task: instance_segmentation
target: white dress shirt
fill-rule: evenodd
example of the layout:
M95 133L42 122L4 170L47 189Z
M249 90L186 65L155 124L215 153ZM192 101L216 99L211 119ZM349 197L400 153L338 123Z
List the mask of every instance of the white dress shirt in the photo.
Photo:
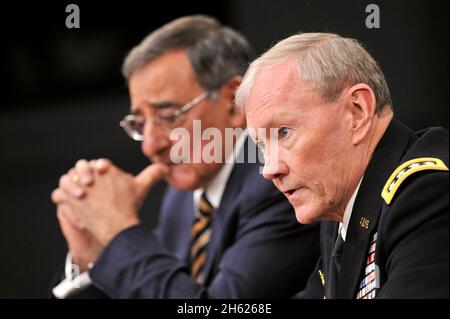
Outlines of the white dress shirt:
M79 269L77 265L73 264L72 259L71 253L69 252L66 257L65 270L65 279L52 289L53 294L56 298L61 299L66 298L70 296L74 293L85 288L91 284L91 280L89 276L89 272L84 272L80 274Z
M339 230L338 234L340 233L344 241L346 240L346 237L348 226L352 213L356 197L360 187L362 180L362 178L361 178L352 195L348 203L344 212L343 218L343 222L340 222L339 226Z
M242 135L237 138L235 149L235 153L231 152L226 156L225 162L220 169L218 173L209 183L206 188L206 196L209 201L215 210L219 207L226 185L230 175L235 163L235 158L232 157L237 155L243 147L247 136L247 130ZM201 195L205 189L203 188L198 188L193 192L194 200L194 205L199 202Z

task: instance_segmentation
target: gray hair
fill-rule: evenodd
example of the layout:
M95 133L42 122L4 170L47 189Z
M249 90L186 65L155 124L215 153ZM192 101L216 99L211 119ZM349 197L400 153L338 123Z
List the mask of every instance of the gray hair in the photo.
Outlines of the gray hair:
M179 18L163 26L149 34L141 43L132 49L125 59L122 69L123 76L128 80L134 72L163 54L169 50L186 49L197 80L205 89L210 91L218 89L234 76L238 75L242 76L247 68L252 56L252 50L246 39L242 35L230 28L222 25L214 18L202 15L194 15Z
M360 83L366 84L373 90L376 101L376 112L378 113L386 106L392 107L392 103L389 90L383 74L376 62L357 40L343 37L335 34L325 33L301 33L282 40L250 64L242 83L236 93L236 104L243 111L256 75L262 68L275 65L288 59L297 59L297 70L300 80L311 81L323 99L329 102L336 99L346 87Z

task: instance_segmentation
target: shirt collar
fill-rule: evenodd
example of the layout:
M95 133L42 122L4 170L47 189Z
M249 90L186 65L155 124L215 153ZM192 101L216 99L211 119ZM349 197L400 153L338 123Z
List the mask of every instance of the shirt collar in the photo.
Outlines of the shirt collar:
M345 242L348 226L353 209L356 197L360 187L363 177L362 177L359 182L354 191L348 203L344 212L343 219L339 226L340 234Z
M235 163L235 155L237 156L243 147L248 134L249 132L245 131L237 138L235 146L234 151L227 154L225 162L222 165L217 174L210 182L206 188L206 196L215 210L219 207L226 185L231 173ZM193 193L194 203L198 203L202 193L205 191L205 188L197 188Z

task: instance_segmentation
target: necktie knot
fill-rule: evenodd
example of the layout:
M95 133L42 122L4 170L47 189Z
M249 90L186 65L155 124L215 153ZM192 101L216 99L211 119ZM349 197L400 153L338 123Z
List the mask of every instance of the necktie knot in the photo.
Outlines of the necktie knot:
M338 275L340 274L341 266L341 257L342 255L345 242L343 238L340 230L339 230L337 238L333 248L332 259L336 268L337 273Z
M344 244L345 243L341 234L339 231L338 236L334 245L333 253L333 257L339 257L342 255Z
M210 218L214 210L214 208L207 198L206 196L206 192L203 192L198 202L198 214L197 218L206 217Z

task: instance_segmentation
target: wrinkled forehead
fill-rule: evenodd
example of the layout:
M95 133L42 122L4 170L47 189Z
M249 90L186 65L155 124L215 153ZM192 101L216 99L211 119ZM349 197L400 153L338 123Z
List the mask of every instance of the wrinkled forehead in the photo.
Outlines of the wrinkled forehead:
M293 112L298 112L302 105L312 104L310 100L315 95L315 91L314 87L311 83L300 80L298 74L296 61L289 60L275 65L262 68L255 76L254 82L248 96L245 108L248 126L259 127L267 127L268 121L272 122L282 116L282 114Z
M296 84L298 84L299 79L297 71L297 64L295 60L291 59L280 62L274 65L262 67L256 74L254 80L253 85L250 91L246 107L253 106L256 104L266 104L273 100L275 100L293 89Z

